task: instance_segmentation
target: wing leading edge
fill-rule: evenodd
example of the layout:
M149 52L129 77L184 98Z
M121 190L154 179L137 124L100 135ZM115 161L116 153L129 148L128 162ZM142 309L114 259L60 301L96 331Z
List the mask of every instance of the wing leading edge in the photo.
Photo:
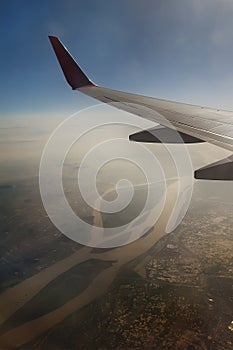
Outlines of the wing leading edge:
M152 121L170 129L173 128L183 135L189 135L193 140L206 141L228 150L233 151L233 111L220 110L160 99L105 88L94 84L81 69L60 41L55 36L49 36L49 38L68 84L75 90L79 91L104 103L109 104L119 109L132 113L141 117ZM232 165L232 173L233 171L233 163Z

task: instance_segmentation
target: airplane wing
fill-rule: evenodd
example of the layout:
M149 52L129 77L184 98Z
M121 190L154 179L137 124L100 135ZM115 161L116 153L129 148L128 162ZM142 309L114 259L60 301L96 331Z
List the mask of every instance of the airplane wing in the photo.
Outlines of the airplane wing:
M233 151L233 112L176 102L124 92L110 89L96 85L87 77L60 41L55 36L49 36L49 38L68 84L75 90L79 91L104 103L110 104L115 107L134 114L159 124L169 130L166 137L166 142L172 143L174 139L172 129L178 131L183 141L188 143L201 142L209 142L228 150ZM195 177L200 178L220 180L233 180L233 158L226 158L226 162L216 163L211 167L203 168L195 172ZM164 128L155 128L155 130L150 130L129 136L131 140L147 142L159 142L159 136ZM218 176L216 176L216 166L218 170ZM223 165L227 162L227 167Z

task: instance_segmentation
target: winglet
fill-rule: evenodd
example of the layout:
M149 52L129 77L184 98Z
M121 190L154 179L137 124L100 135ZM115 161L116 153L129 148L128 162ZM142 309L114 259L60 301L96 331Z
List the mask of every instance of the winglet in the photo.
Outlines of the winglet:
M93 86L96 84L93 84L80 68L70 54L57 37L52 36L48 36L58 60L68 83L72 88L74 91L74 89L83 87L88 86Z

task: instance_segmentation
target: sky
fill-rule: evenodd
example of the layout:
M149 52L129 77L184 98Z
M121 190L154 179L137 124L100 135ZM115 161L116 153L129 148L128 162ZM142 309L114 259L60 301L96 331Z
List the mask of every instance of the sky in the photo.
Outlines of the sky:
M80 109L97 103L91 99L71 90L64 79L48 40L48 35L58 35L92 81L102 86L178 101L205 105L233 110L233 2L229 0L121 0L115 1L97 0L84 0L14 1L10 0L1 2L0 24L1 32L1 48L0 65L1 69L0 96L0 121L20 120L24 117L33 121L46 122L50 116L59 115L61 119Z

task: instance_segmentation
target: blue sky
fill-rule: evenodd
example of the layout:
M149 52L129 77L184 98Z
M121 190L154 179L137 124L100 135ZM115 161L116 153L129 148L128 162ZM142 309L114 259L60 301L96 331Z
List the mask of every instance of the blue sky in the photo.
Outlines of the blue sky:
M233 109L233 2L229 0L139 0L122 0L114 1L98 0L14 1L2 1L0 18L1 36L1 48L0 65L1 69L0 114L3 119L25 115L30 115L34 118L56 113L64 113L64 117L95 102L89 98L72 91L65 82L47 38L48 34L58 35L87 74L95 82L103 86L174 100L219 107Z

